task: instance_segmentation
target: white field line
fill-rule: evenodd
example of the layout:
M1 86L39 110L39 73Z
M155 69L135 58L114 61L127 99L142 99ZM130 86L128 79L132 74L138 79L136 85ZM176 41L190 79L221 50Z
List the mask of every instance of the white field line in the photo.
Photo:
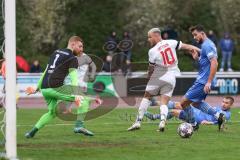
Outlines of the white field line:
M46 125L47 127L62 126L72 126L76 124L73 123L55 123L57 124L52 124ZM127 121L123 122L111 122L101 123L104 125L114 125L119 124L134 123L131 121ZM17 125L17 127L27 127L35 125L33 124L21 124ZM173 122L169 121L168 124L177 124L181 123L181 121L177 122L179 121L175 121ZM240 121L230 121L226 124L236 123L240 123ZM153 124L158 124L157 120L156 122L144 122L142 123Z

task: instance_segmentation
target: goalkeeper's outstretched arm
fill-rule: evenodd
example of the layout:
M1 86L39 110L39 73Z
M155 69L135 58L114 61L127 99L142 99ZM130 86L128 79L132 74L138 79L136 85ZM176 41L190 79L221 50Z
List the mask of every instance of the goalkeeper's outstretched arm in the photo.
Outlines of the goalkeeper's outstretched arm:
M41 87L43 79L45 75L46 71L48 67L48 64L47 66L40 78L38 82L36 90L34 87L27 87L25 91L27 95L35 94L36 93L41 90Z
M42 75L41 76L40 80L38 82L36 91L42 90L41 89L42 82L48 67L48 64L44 71Z
M78 78L78 73L76 72L78 72L76 68L70 68L69 70L69 74L71 81L71 85L74 86L78 86L79 83Z

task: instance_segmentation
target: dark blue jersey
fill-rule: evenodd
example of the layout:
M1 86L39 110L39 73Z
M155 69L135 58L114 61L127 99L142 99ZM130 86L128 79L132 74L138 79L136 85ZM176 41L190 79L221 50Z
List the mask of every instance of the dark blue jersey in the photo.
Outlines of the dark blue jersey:
M58 49L60 50L56 50L50 57L47 67L47 69L43 78L41 89L48 88L56 88L61 86L64 84L64 80L67 75L69 74L69 70L70 68L74 68L77 69L78 67L78 61L76 57L75 57L70 49Z

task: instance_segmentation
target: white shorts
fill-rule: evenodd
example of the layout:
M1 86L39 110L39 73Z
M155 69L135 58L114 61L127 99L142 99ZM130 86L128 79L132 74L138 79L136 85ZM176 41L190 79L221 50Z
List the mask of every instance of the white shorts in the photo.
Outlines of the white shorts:
M80 76L82 77L79 77L79 85L81 89L83 92L87 92L87 87L88 87L87 83L84 79L84 76Z
M146 87L146 91L150 93L152 96L161 95L165 95L169 97L172 97L172 94L174 90L176 82L176 77L174 73L172 72L166 72L166 73L162 75L159 77L153 76L157 74L154 74L152 75Z

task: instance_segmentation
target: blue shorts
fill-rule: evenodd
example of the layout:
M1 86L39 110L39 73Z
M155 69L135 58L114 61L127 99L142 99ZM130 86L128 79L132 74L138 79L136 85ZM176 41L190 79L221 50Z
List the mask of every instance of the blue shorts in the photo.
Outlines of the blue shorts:
M194 82L193 86L186 92L185 97L193 102L201 102L203 99L204 101L207 95L204 91L204 86L206 85L196 82Z
M216 121L216 120L214 116L203 112L200 110L194 107L190 106L190 110L188 111L190 111L194 114L191 116L193 116L195 120L198 124L202 124L200 123L205 120L208 121L213 122L215 125ZM187 112L183 110L181 110L179 115L179 119L186 121L190 120L189 119Z
M207 119L193 111L193 116L195 120L198 124L202 124L200 123L204 120L209 120ZM180 119L184 121L188 122L188 117L187 113L183 110L181 110L179 115L179 119Z

